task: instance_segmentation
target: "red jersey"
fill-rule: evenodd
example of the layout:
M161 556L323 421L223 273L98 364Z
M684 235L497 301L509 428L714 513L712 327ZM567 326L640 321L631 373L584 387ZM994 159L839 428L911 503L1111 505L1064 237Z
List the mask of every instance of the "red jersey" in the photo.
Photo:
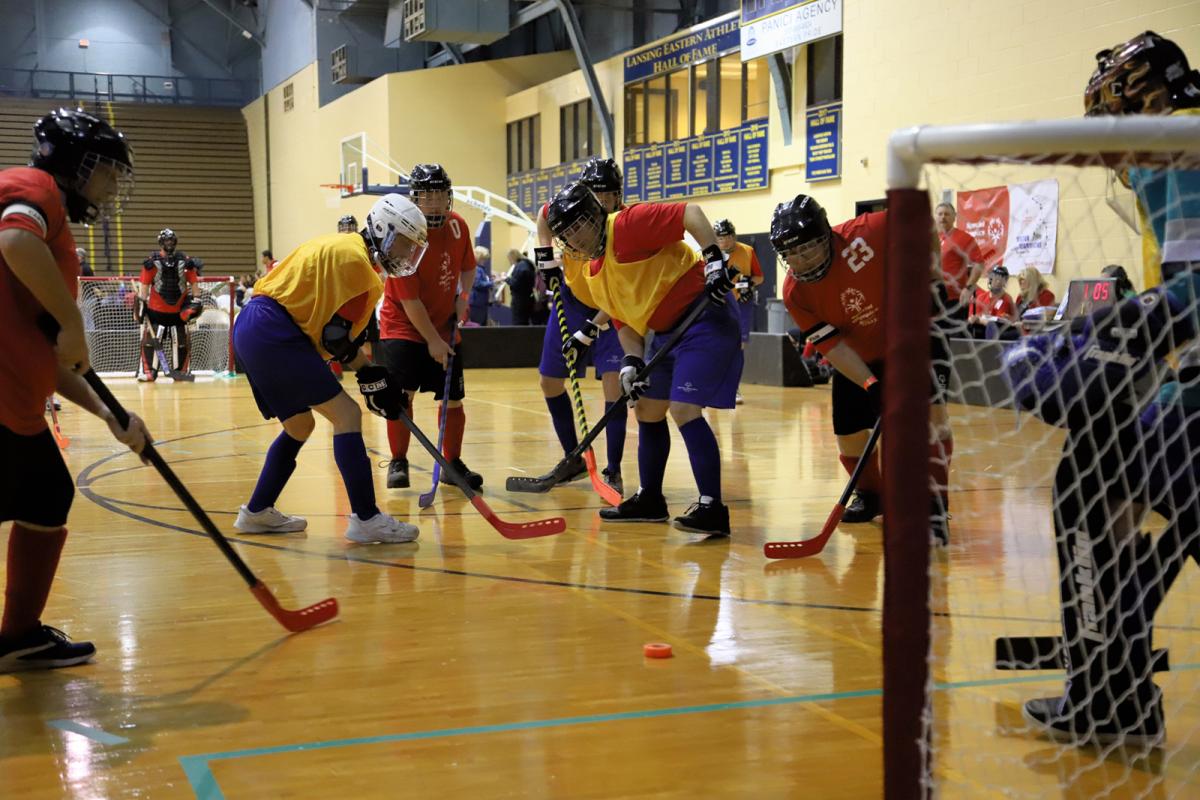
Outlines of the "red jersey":
M197 273L195 262L183 252L177 251L169 255L161 251L152 254L143 262L140 278L141 283L150 287L148 305L151 310L164 313L178 313L190 296L189 287L197 284Z
M471 236L466 222L458 213L450 211L443 226L428 231L428 246L414 274L406 277L387 276L380 318L381 338L425 342L424 338L410 320L400 300L421 300L430 319L443 336L447 336L455 313L455 299L460 292L460 274L469 272L472 278L461 280L468 292L473 281L476 264Z
M886 227L887 211L865 214L833 227L831 242L833 262L828 272L820 281L808 283L796 281L789 271L784 282L782 296L788 311L805 336L823 355L840 343L845 342L868 364L884 357L883 305L887 247Z
M24 285L18 280L0 255L0 424L20 435L34 435L45 429L45 401L57 385L57 363L54 346L40 330L37 321L46 312ZM80 266L75 243L67 222L63 198L53 178L46 172L32 168L14 168L0 171L0 229L19 228L36 236L46 243L72 296L77 297Z
M1007 293L1003 293L999 296L994 296L989 292L985 292L982 297L977 296L977 314L988 315L1011 320L1015 313L1015 306L1013 300Z
M686 203L642 203L621 209L613 225L613 240L607 247L619 263L627 263L646 260L669 244L683 240L685 231L683 221ZM697 260L694 266L678 278L655 308L647 324L648 328L655 331L670 330L704 289L705 284L703 263ZM604 257L592 261L590 269L592 275L598 274L604 264Z
M966 282L969 276L968 263L981 264L984 259L976 240L963 229L953 228L949 234L939 231L939 237L941 244L941 269L948 296L951 300L958 301L963 291L967 289Z

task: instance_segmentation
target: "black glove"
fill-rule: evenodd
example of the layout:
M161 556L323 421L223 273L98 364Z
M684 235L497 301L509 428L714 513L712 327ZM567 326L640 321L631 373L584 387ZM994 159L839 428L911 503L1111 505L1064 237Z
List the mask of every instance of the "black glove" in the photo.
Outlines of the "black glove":
M567 364L578 363L586 353L588 349L594 342L602 330L607 330L608 326L600 327L591 320L587 320L562 346L562 353Z
M705 290L713 304L723 305L728 293L733 289L734 285L725 262L725 256L715 244L704 249L703 254L706 262L705 269Z
M873 416L878 417L881 415L883 404L883 392L881 383L878 379L874 379L866 388L869 407L871 409Z
M398 420L401 412L409 405L407 396L385 367L373 364L368 364L357 371L356 376L360 391L369 410L373 413L390 420Z
M534 247L535 266L542 274L547 286L551 286L555 278L561 283L564 278L561 267L561 262L554 257L553 248L548 246Z
M619 378L622 390L627 396L628 406L633 407L637 399L641 397L649 387L650 381L648 376L638 379L638 375L645 369L645 363L642 358L631 355L625 355L622 361L622 367L619 373Z
M737 293L737 298L740 303L749 303L753 298L753 292L752 285L749 278L741 274L733 285Z

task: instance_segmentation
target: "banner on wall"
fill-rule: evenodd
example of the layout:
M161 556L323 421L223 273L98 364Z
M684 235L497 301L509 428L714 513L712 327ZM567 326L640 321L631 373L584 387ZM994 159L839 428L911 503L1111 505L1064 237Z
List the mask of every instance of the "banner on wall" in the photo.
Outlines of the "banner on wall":
M841 33L843 24L843 0L742 0L740 22L741 60L746 61Z
M965 230L975 238L985 258L985 266L989 268L996 263L1003 263L1013 276L1026 267L1032 266L1048 275L1054 271L1056 253L1059 188L1056 178L1031 183L1017 184L958 193L956 201L958 217L957 226Z
M624 201L629 202L657 201L762 189L769 187L767 118L750 120L735 128L717 133L626 149L624 153Z
M587 158L524 173L509 175L507 179L507 198L532 217L536 215L544 204L553 197L570 182L578 177Z
M739 24L737 12L732 12L688 29L652 46L636 51L624 57L624 82L629 83L672 71L722 55L739 47Z
M840 177L840 130L842 115L842 102L838 102L809 108L806 113L806 181L813 182L836 179Z

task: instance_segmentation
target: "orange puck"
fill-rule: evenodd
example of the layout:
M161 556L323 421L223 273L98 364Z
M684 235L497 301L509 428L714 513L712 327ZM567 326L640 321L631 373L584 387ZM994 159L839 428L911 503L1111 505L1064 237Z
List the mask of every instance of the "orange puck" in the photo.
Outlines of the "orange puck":
M645 657L650 658L663 659L670 658L674 655L670 644L662 643L646 643L643 648L643 653Z

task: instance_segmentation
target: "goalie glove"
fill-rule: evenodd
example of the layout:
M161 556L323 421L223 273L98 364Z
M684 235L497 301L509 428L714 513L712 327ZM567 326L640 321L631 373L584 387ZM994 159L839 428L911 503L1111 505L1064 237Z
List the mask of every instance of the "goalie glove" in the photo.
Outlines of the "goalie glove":
M400 419L400 414L408 405L407 395L398 385L385 367L373 364L368 364L357 371L356 376L360 391L369 410L373 413L390 420Z
M650 380L648 376L639 379L639 375L645 368L646 364L642 358L631 355L625 355L622 361L622 367L619 373L619 380L623 392L627 397L628 406L632 408L640 397L644 395L650 385Z
M735 287L725 262L725 256L717 245L710 245L703 250L703 255L705 259L705 291L712 303L718 305L724 305L727 294Z
M599 326L592 320L587 320L580 329L575 332L563 345L562 353L567 364L577 363L582 359L601 331L608 329L609 325Z

